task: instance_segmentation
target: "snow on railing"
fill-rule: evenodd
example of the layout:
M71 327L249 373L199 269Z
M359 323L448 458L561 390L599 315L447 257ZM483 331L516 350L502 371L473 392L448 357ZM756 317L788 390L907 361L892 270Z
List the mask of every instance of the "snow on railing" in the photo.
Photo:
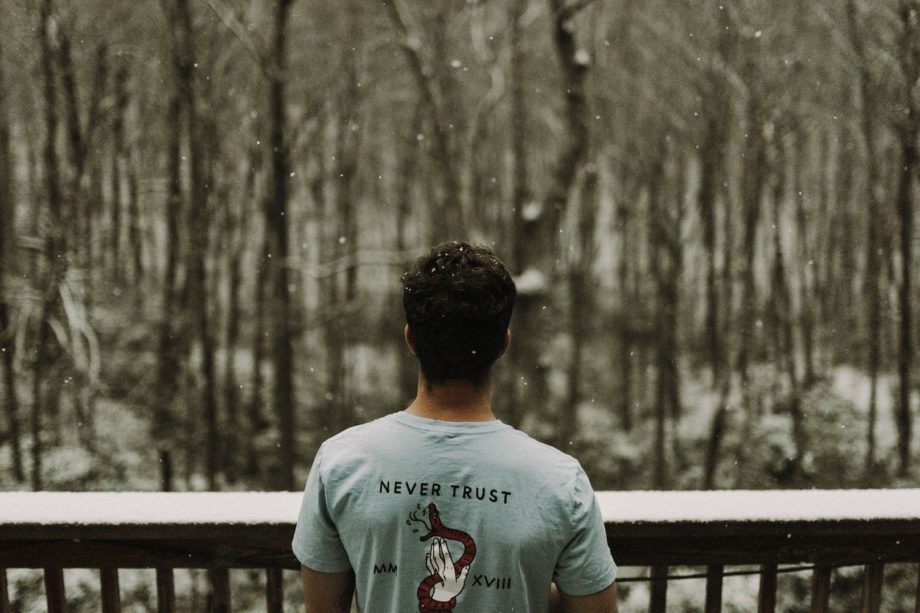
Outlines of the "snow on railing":
M688 574L669 575L669 566L705 566L707 582L705 612L721 611L722 578L739 570L725 572L725 566L755 566L760 576L759 611L774 611L776 599L776 578L786 564L805 564L813 571L812 612L827 611L832 567L864 564L863 611L878 612L881 600L882 572L884 563L920 563L920 489L896 490L648 492L599 492L597 496L613 555L621 567L649 566L650 612L665 612L668 580ZM48 609L52 613L66 609L62 568L101 568L103 612L119 611L118 568L156 568L159 610L174 611L173 568L208 568L214 610L230 610L229 568L262 568L267 570L267 610L282 610L282 569L300 570L289 547L302 496L301 492L199 492L177 493L137 492L8 492L0 494L0 568L44 568ZM0 613L9 611L5 570L0 573ZM914 610L920 613L920 581ZM640 578L622 573L623 582Z

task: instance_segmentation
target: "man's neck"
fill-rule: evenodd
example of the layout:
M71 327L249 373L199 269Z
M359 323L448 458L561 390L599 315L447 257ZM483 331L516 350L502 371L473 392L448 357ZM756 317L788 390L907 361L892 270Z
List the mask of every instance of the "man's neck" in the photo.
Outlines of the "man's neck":
M428 386L422 374L420 374L416 398L405 411L417 416L445 421L488 421L496 419L491 407L491 388L487 381L481 388L467 380L452 380L433 386Z

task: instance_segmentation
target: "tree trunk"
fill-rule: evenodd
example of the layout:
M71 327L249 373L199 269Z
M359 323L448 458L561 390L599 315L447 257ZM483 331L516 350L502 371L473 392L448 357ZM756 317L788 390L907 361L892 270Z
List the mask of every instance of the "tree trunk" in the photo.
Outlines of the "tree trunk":
M110 223L110 259L112 267L112 274L116 283L121 283L123 274L121 258L123 195L123 180L125 168L126 145L125 140L125 117L128 103L126 87L127 71L125 65L119 65L115 72L114 81L114 105L112 118L112 130L113 138L110 181L111 200Z
M89 203L84 190L83 181L88 165L89 146L93 139L100 115L100 108L107 77L107 53L104 44L97 47L95 71L85 130L81 124L75 70L71 53L71 40L66 29L60 25L57 29L58 47L58 57L65 112L64 116L70 164L70 175L64 199L66 203L66 231L67 243L74 246L74 256L82 267L86 281L80 286L74 288L87 316L91 319L91 300L92 286L90 253L92 248L91 233L79 234L89 226ZM95 445L95 433L93 421L94 381L89 380L84 369L73 372L74 384L69 386L75 412L80 441L86 449L93 450Z
M880 203L879 196L881 191L877 152L874 133L874 118L875 112L872 94L872 85L867 56L859 24L855 0L847 0L847 11L851 40L858 62L859 87L861 96L860 124L865 150L867 170L866 192L864 196L867 209L866 269L864 279L868 325L867 335L868 355L867 365L870 381L870 391L865 464L867 476L873 470L876 459L875 429L877 420L877 391L880 354L881 304L879 281L880 274L878 252Z
M269 245L271 277L271 340L274 370L274 394L273 403L278 413L278 425L280 432L280 453L278 469L275 474L275 487L286 491L294 488L295 401L293 383L293 341L290 323L291 309L288 275L288 260L289 256L286 213L288 201L288 144L285 138L285 96L287 23L292 0L275 0L272 42L273 59L269 74L269 107L272 172L272 192L265 211Z
M663 235L667 230L661 219L662 212L665 208L663 191L666 179L665 158L667 146L664 140L658 148L653 160L649 186L649 237L652 242L650 260L650 272L656 286L657 299L655 321L656 352L655 357L656 374L655 383L655 419L653 488L658 489L666 489L669 481L669 472L666 451L666 428L668 412L668 389L670 384L667 378L671 371L668 361L672 356L669 351L669 339L665 337L668 317L666 310L673 305L672 296L667 295L668 284L664 280L667 263L663 261L665 256L663 246L665 242Z
M514 244L527 246L517 250L518 295L512 326L529 333L517 337L517 342L512 344L511 356L515 374L523 385L516 401L517 408L546 406L548 367L542 358L547 346L545 335L546 323L552 315L550 284L556 258L559 227L573 186L588 149L589 141L586 78L590 59L586 51L577 47L574 19L577 6L564 4L561 0L549 0L552 20L554 48L561 71L561 89L564 94L564 117L565 133L563 144L555 155L547 189L541 202L530 204L517 211ZM520 419L519 411L513 417Z
M58 305L58 287L67 267L66 245L62 231L62 198L58 156L55 145L58 128L57 104L55 91L53 55L50 28L53 10L51 0L43 0L39 12L39 29L42 77L44 89L45 117L46 134L43 148L44 176L47 193L49 224L45 255L48 263L48 274L38 280L41 297L37 321L38 329L33 377L32 438L32 470L31 481L33 490L42 490L42 416L44 412L57 413L56 409L50 406L57 398L50 393L45 407L44 385L48 370L56 357L54 348L50 346L51 340L50 319Z
M69 242L76 245L78 237L75 233L77 218L79 211L79 194L80 182L85 164L85 147L83 143L83 136L80 123L75 73L71 52L71 42L66 30L58 26L57 31L58 49L58 61L64 102L66 131L69 148L72 178L67 196L68 203L66 225Z
M396 199L396 246L401 262L401 270L408 271L412 263L411 259L407 257L409 245L406 230L412 216L413 185L416 181L420 150L418 135L421 134L423 119L423 108L420 101L416 101L411 117L410 124L406 127L400 150L400 160L395 189ZM418 377L418 364L404 342L399 342L401 356L399 373L401 398L406 404L416 396ZM398 291L398 304L402 305L402 284Z
M899 335L898 368L899 384L897 418L898 442L898 472L900 476L907 476L911 463L912 417L910 405L912 352L911 312L912 260L913 197L912 193L918 158L916 130L908 130L902 136L902 160L897 199L897 208L900 224L900 252L902 269L901 282L898 289L900 318Z
M723 124L725 120L725 94L721 75L711 69L708 81L710 95L704 106L706 120L700 156L700 185L697 197L701 220L706 262L706 348L709 360L713 386L717 385L722 375L722 356L719 320L720 311L716 264L716 200L718 183L724 172Z
M160 489L170 492L173 488L173 440L177 423L174 404L178 386L179 352L177 345L185 335L184 317L175 321L182 310L178 302L177 278L181 244L180 221L183 216L183 200L181 176L182 86L180 43L177 39L177 28L175 8L164 4L164 10L167 15L167 27L171 37L171 51L174 73L174 83L168 102L167 161L166 234L165 239L166 264L163 277L161 315L158 327L157 364L157 381L153 414L152 437L157 449L160 474Z
M730 123L733 117L729 91L723 66L731 61L735 51L731 7L721 5L717 21L719 26L717 66L710 67L708 81L712 98L711 103L706 105L708 136L704 142L702 175L710 174L708 194L701 183L699 196L700 206L706 212L703 216L705 242L707 246L707 309L707 339L711 357L713 384L719 388L720 396L710 424L703 480L704 489L714 489L722 442L728 423L732 373L730 366L730 348L733 288L733 205L727 178L728 170L725 161L725 151L730 138L728 128L722 125ZM716 207L720 197L723 204L723 266L721 280L717 276L715 260L717 239L716 218ZM723 297L720 305L719 294L720 284ZM703 205L706 200L712 200L704 209Z
M403 51L419 92L420 98L426 108L434 129L434 157L442 176L443 184L443 196L440 210L434 217L433 242L439 242L456 236L465 237L467 233L467 226L464 218L460 196L460 179L454 162L450 137L450 126L444 114L443 94L433 76L432 70L422 56L417 33L411 31L397 4L397 0L381 0L389 18L400 37L400 47Z
M820 351L820 358L816 358L822 371L828 366L828 348L822 332L832 325L829 314L831 290L832 286L833 254L832 244L836 231L834 220L835 216L831 203L831 155L830 151L831 133L829 129L821 132L818 156L819 188L817 217L815 224L818 229L815 235L816 239L812 246L812 255L814 259L813 278L816 302L812 310L812 317L817 310L817 317L823 324L816 330L816 351Z
M621 426L625 432L630 432L634 424L634 407L638 405L637 399L645 391L635 385L636 363L634 356L636 345L634 306L637 297L632 291L630 281L638 267L639 256L634 251L639 243L634 236L638 229L636 219L638 203L642 187L641 173L636 168L637 156L621 155L616 167L617 191L613 232L619 236L618 255L615 284L619 298L614 316L614 327L617 336L611 363L619 365L620 377L619 411ZM633 32L633 26L638 5L638 0L628 0L620 11L620 22L618 30L619 48L619 60L626 75L633 75L639 70ZM630 96L624 100L624 112L619 114L615 128L626 141L622 149L634 152L637 145L637 139L633 137L632 122L636 112L636 97Z
M509 22L510 26L509 98L511 126L510 139L511 167L511 206L512 212L511 235L512 242L510 267L518 273L522 273L527 259L527 249L534 247L525 241L526 228L525 209L529 204L530 192L528 173L528 159L527 136L528 117L525 91L523 34L521 21L529 0L513 0L510 4ZM533 348L521 349L524 334L519 336L510 345L509 358L511 375L507 398L508 422L515 427L520 427L526 405L525 400L518 392L518 379L536 366L529 358ZM515 313L515 319L521 320L520 313ZM520 311L520 297L515 311Z
M781 136L777 134L772 145L776 159L772 160L771 166L774 174L773 213L772 225L773 229L774 257L772 271L772 279L776 325L779 330L779 353L776 360L786 372L789 387L788 408L792 423L792 433L795 451L784 477L789 480L793 479L799 474L806 447L804 423L801 407L800 389L793 332L791 308L783 246L781 238L782 224L781 206L785 196L785 177L786 169L784 145Z
M192 310L191 316L201 349L202 405L206 430L206 476L209 489L213 490L217 488L219 441L214 354L215 348L208 310L206 258L209 232L208 227L208 200L210 187L208 178L205 141L207 137L197 110L197 99L193 67L196 61L191 14L188 0L176 0L179 49L179 62L177 67L181 85L180 89L185 113L186 133L189 140L189 178L190 182L189 229L191 234L188 273L190 306Z
M140 288L142 284L144 276L143 251L143 231L140 207L139 181L136 156L129 153L126 158L128 189L129 240L131 249L132 279L135 287ZM142 301L142 292L137 292L138 301Z
M262 458L257 445L257 441L268 426L267 422L263 414L264 383L263 370L267 332L266 327L266 308L268 287L270 279L269 241L267 228L263 228L263 234L259 251L260 256L255 278L254 297L254 320L252 343L253 365L250 397L247 406L247 418L248 434L246 438L245 465L245 473L251 479L260 482L260 463Z
M330 403L329 412L330 422L321 425L339 431L353 425L354 417L347 394L345 357L351 338L353 304L356 297L358 241L355 196L355 184L360 143L360 131L357 113L360 103L360 91L355 48L345 54L345 86L339 97L340 116L336 131L335 152L335 207L331 213L335 217L326 224L334 230L330 239L335 267L327 281L327 293L326 334L328 379L326 397ZM354 10L351 6L349 22L355 27ZM344 274L339 274L338 265L344 263Z
M621 196L616 206L616 216L615 227L620 239L618 254L617 273L617 285L619 292L618 310L616 315L619 319L615 358L612 362L619 365L621 376L619 408L621 426L625 432L631 432L633 425L633 408L635 392L633 388L634 339L631 311L633 304L629 290L629 283L631 270L632 246L631 241L634 194L624 188L621 192ZM625 181L625 172L620 181Z
M721 286L723 312L722 316L723 328L727 331L733 330L734 316L733 306L735 281L734 272L734 247L735 217L731 191L726 180L720 192L724 203L723 230L723 256ZM716 487L716 478L722 442L730 417L730 395L732 387L732 371L727 367L721 378L719 401L711 422L709 436L703 482L704 489L712 489ZM729 364L732 351L731 334L727 333L722 336L722 350Z
M586 342L590 337L590 322L594 320L593 294L590 289L592 285L592 272L596 251L594 235L598 203L598 172L594 164L587 164L584 169L577 215L577 234L574 260L570 265L568 275L569 297L569 331L572 342L572 357L568 370L568 399L557 416L557 445L563 448L578 434L578 406L581 400L580 387Z
M910 471L913 418L911 408L911 373L913 352L912 323L912 247L914 219L913 191L918 162L917 136L920 131L920 112L914 90L920 74L920 62L917 55L920 50L920 32L917 25L920 11L916 2L902 4L900 8L903 32L901 65L906 89L907 116L901 119L899 133L901 144L901 163L898 176L897 207L900 235L901 277L898 289L898 297L900 316L898 358L898 369L899 383L897 417L898 443L898 475L905 478Z
M666 488L669 481L666 453L666 424L669 416L672 423L672 445L676 461L683 462L676 428L681 415L679 388L677 329L679 301L679 283L682 266L681 226L683 217L683 199L685 195L686 177L684 164L673 159L678 154L673 152L668 137L664 137L656 151L650 175L649 198L649 234L651 245L651 274L656 290L655 333L656 344L655 351L656 376L655 399L656 409L654 486L658 489ZM668 185L673 185L674 202L669 202Z
M755 404L751 394L750 367L752 344L759 335L755 328L757 309L757 295L754 272L757 231L761 213L761 200L764 187L764 176L766 163L765 146L763 141L764 111L760 103L760 93L752 92L749 97L747 113L747 134L743 164L742 193L743 224L741 274L741 307L738 318L738 339L737 366L744 420L737 450L738 466L742 464L746 456L746 446L753 430L755 418Z
M239 349L241 332L241 290L243 281L242 258L246 250L250 203L259 201L256 187L258 175L261 169L261 152L259 146L251 146L249 153L242 196L236 211L228 210L227 229L229 247L227 256L228 280L228 298L226 320L226 335L223 383L223 394L225 409L224 434L225 440L221 463L228 483L235 483L243 466L240 458L246 456L242 449L244 439L251 438L242 434L240 419L241 394L238 374L237 353Z
M703 489L714 489L716 485L716 478L720 453L720 449L728 421L729 409L728 402L730 390L731 373L726 373L721 379L721 386L719 400L710 423L704 468Z
M15 385L16 379L14 369L16 346L14 333L10 326L10 291L6 284L13 267L15 255L15 215L14 162L12 157L8 100L5 82L3 41L0 39L0 352L2 356L2 371L4 410L6 421L6 439L10 444L14 477L19 484L25 480L22 456L19 415L19 399Z
M817 268L809 235L810 207L806 205L806 188L803 177L805 167L806 135L802 127L797 125L794 133L795 143L795 160L793 181L794 185L795 217L797 223L800 289L801 295L799 321L802 337L804 365L804 378L803 385L806 389L812 385L816 379L815 364L815 319L813 315L813 304L816 298L815 285L815 272Z
M524 64L525 60L521 19L529 0L512 0L510 7L509 22L510 26L509 93L511 140L510 144L512 185L511 192L511 204L514 222L512 256L510 264L514 269L520 271L525 260L528 246L523 239L525 221L524 210L530 197L528 173L528 160L527 135L528 117L525 90Z

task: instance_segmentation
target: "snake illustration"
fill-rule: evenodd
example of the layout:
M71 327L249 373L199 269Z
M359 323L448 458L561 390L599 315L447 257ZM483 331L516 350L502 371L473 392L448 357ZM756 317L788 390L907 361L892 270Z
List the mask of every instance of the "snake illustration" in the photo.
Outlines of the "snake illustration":
M439 511L434 503L430 503L427 508L427 512L430 522L430 530L419 539L424 542L434 537L458 541L464 545L464 551L461 557L453 564L456 575L460 576L462 570L471 564L476 554L476 546L474 541L466 532L445 527L441 521ZM442 578L438 574L434 573L425 578L418 587L417 595L419 602L419 611L423 612L446 611L452 611L456 604L456 596L445 602L435 600L430 596L435 585L442 582Z

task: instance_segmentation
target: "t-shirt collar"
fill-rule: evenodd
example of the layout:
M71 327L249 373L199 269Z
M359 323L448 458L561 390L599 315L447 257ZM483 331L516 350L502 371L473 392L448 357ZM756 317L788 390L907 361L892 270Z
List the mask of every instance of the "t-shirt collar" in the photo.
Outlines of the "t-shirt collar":
M511 427L498 419L483 421L447 421L418 416L404 411L392 414L393 419L406 426L422 430L459 434L473 434L491 432Z

